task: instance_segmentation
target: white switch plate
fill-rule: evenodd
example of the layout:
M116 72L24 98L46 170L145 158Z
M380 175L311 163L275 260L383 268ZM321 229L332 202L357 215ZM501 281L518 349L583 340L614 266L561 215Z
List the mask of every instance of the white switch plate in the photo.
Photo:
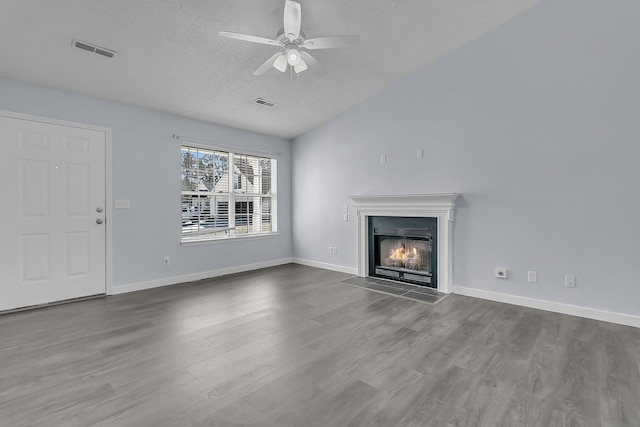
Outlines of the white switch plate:
M535 271L528 271L528 282L531 283L537 283L537 272Z
M418 159L423 158L423 149L418 149L417 152L417 157Z
M117 209L129 209L130 207L130 200L128 199L115 199L114 203L114 207Z
M575 287L575 276L573 275L565 275L565 286L568 287Z
M380 162L381 164L385 164L386 162L386 155L384 154L383 153L380 157Z
M344 213L343 216L343 221L348 221L348 213Z
M348 206L349 205L345 204L343 206L343 211L344 213L348 212Z

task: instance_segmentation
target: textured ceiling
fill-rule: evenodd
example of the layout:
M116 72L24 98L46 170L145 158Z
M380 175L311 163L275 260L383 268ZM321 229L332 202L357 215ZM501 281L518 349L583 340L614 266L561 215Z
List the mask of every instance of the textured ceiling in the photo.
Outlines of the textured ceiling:
M326 50L314 50L313 54L329 72L323 77L306 71L297 76L272 70L257 78L252 72L279 48L218 37L218 32L224 30L274 38L282 27L284 0L0 0L0 76L67 90L280 137L294 138L377 92L394 81L440 58L543 0L299 0L302 8L302 31L310 38L332 35L357 34L362 38L360 46ZM116 50L116 58L109 59L73 48L74 39ZM277 107L269 109L251 103L259 97L275 102Z

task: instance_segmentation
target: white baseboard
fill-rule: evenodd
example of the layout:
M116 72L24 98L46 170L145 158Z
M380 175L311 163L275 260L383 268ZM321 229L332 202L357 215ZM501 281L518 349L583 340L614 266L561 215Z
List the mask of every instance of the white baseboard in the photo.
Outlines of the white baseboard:
M292 258L286 258L284 259L274 260L240 266L232 267L209 271L165 278L149 281L117 286L113 286L110 294L114 295L177 284L189 282L243 272L287 264L294 262Z
M631 315L612 312L542 300L459 286L453 286L453 293L456 294L543 310L625 325L636 327L640 327L640 316ZM231 274L244 272L286 264L293 263L350 274L357 275L357 268L343 266L297 258L286 258L252 264L178 276L112 287L110 294L114 295L189 282Z
M614 323L636 327L640 327L640 317L638 316L605 311L560 303L517 296L459 286L453 286L453 293L455 294L511 304L565 314Z
M356 268L349 267L332 264L303 259L297 258L293 258L293 263L314 267L319 268L330 270L344 273L356 275L358 274L358 269Z

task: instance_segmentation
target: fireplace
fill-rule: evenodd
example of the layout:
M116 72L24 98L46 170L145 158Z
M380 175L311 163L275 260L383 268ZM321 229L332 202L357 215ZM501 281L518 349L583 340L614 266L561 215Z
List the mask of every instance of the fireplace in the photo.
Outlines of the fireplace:
M370 258L369 267L369 275L384 278L430 287L437 289L437 218L398 217L386 216L371 216L369 220L369 254Z
M429 194L381 195L370 195L350 196L355 205L358 222L358 276L363 277L387 273L395 269L407 279L407 274L412 282L436 288L440 292L449 294L452 290L452 259L453 227L455 203L460 194L456 193L433 193ZM429 263L430 275L424 267L417 268L405 261L403 266L398 256L393 257L398 265L386 266L384 260L376 262L372 249L376 239L390 242L394 239L403 238L405 243L404 250L412 250L414 246L418 252L428 243L431 255L424 263ZM397 229L390 233L374 233L375 226L372 227L372 222L375 217L411 218L421 222L417 225L413 223L405 224L377 225L380 230ZM376 264L382 268L376 273ZM389 237L386 239L375 236L377 235ZM430 234L424 232L425 228L429 230ZM425 225L425 220L430 222ZM394 279L388 276L381 276Z

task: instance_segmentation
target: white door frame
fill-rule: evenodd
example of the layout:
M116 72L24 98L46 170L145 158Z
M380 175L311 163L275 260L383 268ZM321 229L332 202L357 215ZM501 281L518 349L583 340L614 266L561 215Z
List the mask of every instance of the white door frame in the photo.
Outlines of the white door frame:
M0 117L18 119L48 124L58 125L101 132L105 133L105 210L106 215L105 226L105 292L108 296L113 294L112 283L112 220L113 216L112 189L112 132L110 128L81 123L62 120L45 117L13 112L4 110L0 110Z

